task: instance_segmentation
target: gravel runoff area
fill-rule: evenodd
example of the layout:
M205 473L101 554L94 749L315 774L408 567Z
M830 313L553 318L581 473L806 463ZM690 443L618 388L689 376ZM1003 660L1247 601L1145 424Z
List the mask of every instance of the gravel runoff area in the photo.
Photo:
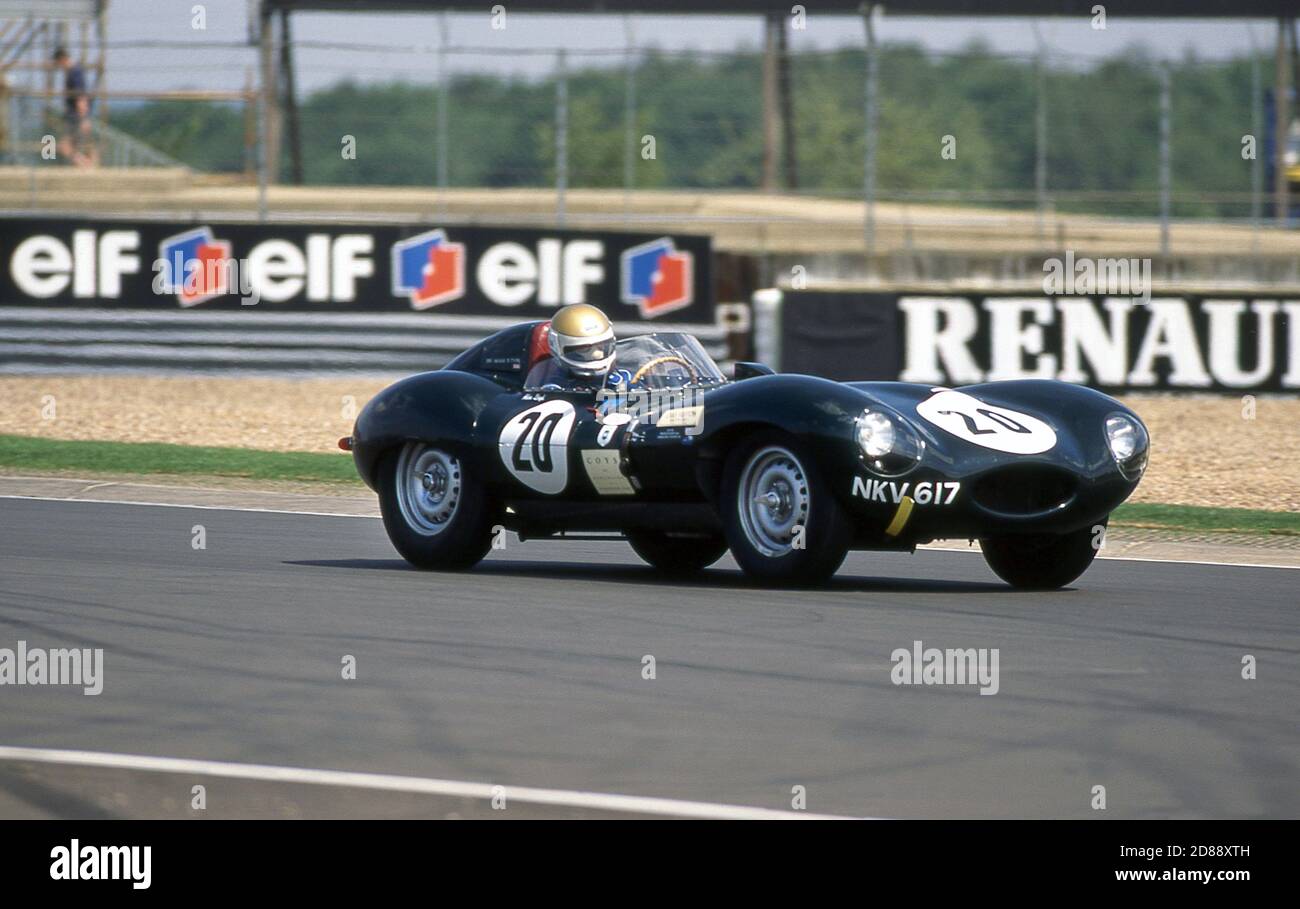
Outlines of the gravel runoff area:
M337 451L337 439L348 433L361 406L392 379L375 378L283 379L272 378L49 375L36 377L0 377L0 433L64 439L164 442L288 451ZM1123 400L1145 419L1153 436L1153 461L1133 501L1300 512L1300 396L1262 396L1252 399L1230 396L1130 395Z

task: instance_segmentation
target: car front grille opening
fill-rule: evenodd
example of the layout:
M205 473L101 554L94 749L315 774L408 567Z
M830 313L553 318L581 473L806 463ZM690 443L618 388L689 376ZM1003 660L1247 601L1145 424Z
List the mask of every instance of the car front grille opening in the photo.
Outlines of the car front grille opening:
M987 509L1005 514L1024 515L1041 513L1064 505L1072 499L1076 491L1076 483L1071 475L1056 468L1044 465L1024 465L1002 468L991 472L977 481L973 496L977 503Z

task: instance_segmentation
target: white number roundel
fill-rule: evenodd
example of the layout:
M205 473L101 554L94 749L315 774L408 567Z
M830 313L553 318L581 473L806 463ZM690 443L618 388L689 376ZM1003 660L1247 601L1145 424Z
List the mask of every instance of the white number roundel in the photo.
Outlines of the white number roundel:
M523 484L543 494L559 494L567 485L568 467L568 441L576 419L575 409L572 403L561 399L542 403L515 415L506 422L499 437L499 454L508 471Z
M1038 454L1049 450L1055 446L1057 439L1053 428L1037 418L1009 409L988 404L968 394L951 390L938 390L933 396L916 406L918 415L947 432L969 442L986 448L1014 454Z

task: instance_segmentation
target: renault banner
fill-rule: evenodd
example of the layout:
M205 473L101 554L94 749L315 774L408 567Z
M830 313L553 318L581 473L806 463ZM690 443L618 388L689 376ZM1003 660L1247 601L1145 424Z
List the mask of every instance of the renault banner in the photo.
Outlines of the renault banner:
M1186 295L1141 297L932 294L783 291L775 342L783 371L809 372L835 379L893 379L947 386L1016 378L1050 378L1108 389L1281 391L1300 388L1300 299L1259 294Z

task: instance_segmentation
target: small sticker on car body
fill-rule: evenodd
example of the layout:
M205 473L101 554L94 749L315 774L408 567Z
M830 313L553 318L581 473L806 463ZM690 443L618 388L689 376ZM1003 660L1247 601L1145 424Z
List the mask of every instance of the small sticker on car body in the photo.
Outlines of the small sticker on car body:
M620 468L621 455L618 451L603 449L585 449L581 451L584 468L592 485L600 495L635 495L635 489L630 481L622 472Z

